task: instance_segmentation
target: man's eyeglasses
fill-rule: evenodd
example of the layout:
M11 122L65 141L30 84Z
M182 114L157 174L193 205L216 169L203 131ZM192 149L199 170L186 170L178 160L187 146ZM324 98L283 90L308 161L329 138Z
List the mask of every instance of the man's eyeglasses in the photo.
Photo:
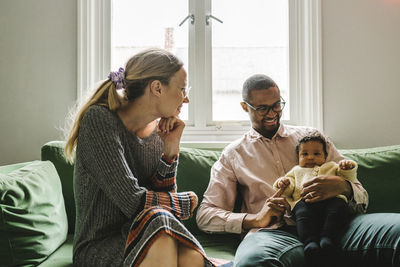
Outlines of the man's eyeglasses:
M281 100L275 103L271 106L267 105L263 105L256 107L252 106L252 105L245 101L244 102L260 116L264 116L269 113L270 110L272 110L277 113L282 111L286 103L282 97L281 96Z
M182 94L184 98L187 97L188 97L189 93L192 88L190 85L189 87L183 88L181 90Z

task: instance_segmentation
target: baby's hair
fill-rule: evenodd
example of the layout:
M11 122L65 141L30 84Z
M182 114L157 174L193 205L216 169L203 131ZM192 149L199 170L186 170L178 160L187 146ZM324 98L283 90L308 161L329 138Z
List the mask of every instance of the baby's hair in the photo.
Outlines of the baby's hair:
M320 142L323 146L323 150L326 158L328 154L327 151L327 142L326 140L321 134L317 133L312 133L300 139L296 147L296 154L299 155L300 145L311 141L315 141Z

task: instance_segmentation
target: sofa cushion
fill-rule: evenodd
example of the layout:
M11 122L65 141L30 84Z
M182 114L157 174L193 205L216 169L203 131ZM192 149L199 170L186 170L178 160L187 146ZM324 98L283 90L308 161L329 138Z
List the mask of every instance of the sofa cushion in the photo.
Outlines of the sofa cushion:
M357 176L360 181L369 194L369 205L367 209L367 213L384 212L400 212L399 198L400 186L400 145L393 146L389 146L363 149L352 149L340 150L344 157L351 159L357 162L359 166Z
M22 162L24 163L19 163L8 165L0 166L0 174L7 174L13 171L21 168L27 165L33 163L31 162Z
M68 234L66 241L53 253L43 262L39 265L37 266L40 267L72 267L73 265L73 235Z
M41 262L60 246L65 241L67 233L67 220L61 188L61 184L56 170L51 162L34 161L20 168L10 172L0 171L0 266L35 265Z

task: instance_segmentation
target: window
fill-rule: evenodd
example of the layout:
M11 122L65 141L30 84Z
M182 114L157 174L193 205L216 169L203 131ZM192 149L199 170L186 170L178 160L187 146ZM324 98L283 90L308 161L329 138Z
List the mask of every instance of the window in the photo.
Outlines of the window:
M184 67L188 72L189 30L190 22L179 25L180 20L186 17L188 13L188 2L180 0L169 0L167 1L157 0L135 1L129 0L114 0L112 3L112 31L111 38L112 42L111 53L111 69L115 70L124 65L131 56L144 49L152 47L158 47L166 49L178 56L184 63ZM181 113L181 118L188 121L188 105L183 105ZM190 77L188 77L188 85L191 86ZM135 11L140 10L140 12Z
M78 96L87 88L107 76L109 71L118 69L134 53L147 47L163 47L178 55L184 62L189 75L188 82L193 88L190 93L190 103L180 116L187 121L183 140L196 141L230 141L242 135L249 127L248 116L240 107L242 85L245 79L254 73L265 73L275 80L280 87L282 95L288 103L285 109L283 120L287 123L313 126L322 130L322 114L320 38L320 0L283 1L279 0L207 0L203 1L189 0L172 0L168 1L152 0L145 1L115 0L111 2L106 0L78 0Z
M253 0L249 1L241 0L221 0L212 2L210 13L222 19L223 23L216 20L212 20L212 25L208 26L211 33L211 65L212 117L208 123L230 121L248 121L248 115L241 110L238 103L242 101L241 91L243 82L252 75L258 73L268 74L279 85L283 98L290 101L288 87L289 72L288 57L288 2L280 0ZM284 119L289 119L290 112L286 110Z

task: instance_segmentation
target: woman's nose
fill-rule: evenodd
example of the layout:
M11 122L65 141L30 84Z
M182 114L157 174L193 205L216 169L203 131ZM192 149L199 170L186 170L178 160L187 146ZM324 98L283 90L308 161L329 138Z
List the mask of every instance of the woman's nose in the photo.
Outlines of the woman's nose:
M189 103L190 101L188 96L185 96L183 100L183 103Z

